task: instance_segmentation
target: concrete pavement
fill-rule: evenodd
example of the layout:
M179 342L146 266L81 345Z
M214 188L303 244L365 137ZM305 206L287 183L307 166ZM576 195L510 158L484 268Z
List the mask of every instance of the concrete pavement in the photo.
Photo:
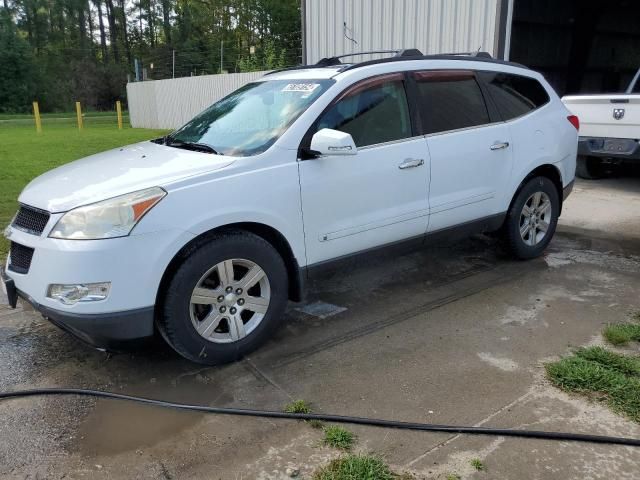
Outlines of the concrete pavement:
M133 354L110 356L91 350L29 311L12 311L0 306L0 390L41 386L83 386L212 405L275 409L298 397L310 401L317 412L430 422L579 432L640 437L640 426L610 412L605 406L562 393L545 381L543 363L569 352L572 346L601 342L599 333L606 322L626 320L631 312L640 310L640 178L630 177L593 182L579 181L567 202L558 233L544 257L530 262L511 261L495 240L483 236L394 258L385 258L334 273L313 285L309 303L322 302L347 309L325 319L291 308L285 325L270 343L243 361L219 368L203 368L182 360L161 345ZM303 478L340 452L320 446L321 432L304 423L183 413L108 401L64 398L12 400L0 403L0 475L9 478L163 478L284 479L287 466L299 467ZM357 451L380 453L397 472L408 471L418 478L444 478L454 472L465 478L536 479L637 478L640 449L572 443L395 431L364 427L347 427L358 434ZM469 461L477 456L486 464L487 472L474 472Z

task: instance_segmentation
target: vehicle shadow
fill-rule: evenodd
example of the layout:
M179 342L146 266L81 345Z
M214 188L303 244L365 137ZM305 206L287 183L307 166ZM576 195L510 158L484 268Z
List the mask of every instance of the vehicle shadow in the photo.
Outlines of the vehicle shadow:
M600 186L628 193L640 194L640 163L638 164L632 164L612 165L602 179L590 180L579 179L580 185Z
M452 245L440 244L397 256L377 256L366 261L355 259L342 265L339 270L328 271L310 281L306 301L300 304L290 303L281 327L270 341L252 356L254 361L282 365L337 343L369 333L405 318L412 312L432 308L475 289L487 287L486 277L496 270L503 269L514 262L506 254L497 240L488 236L479 235ZM30 370L29 363L38 366L32 371L23 371L25 376L44 376L46 368L58 369L62 362L74 370L77 365L90 366L91 375L75 374L86 386L95 386L135 384L153 378L178 376L202 367L181 358L157 335L154 340L133 346L125 351L108 353L98 351L51 325L34 311L25 310L24 323L38 328L25 327L8 336L6 348L16 349L11 355L22 356L25 369ZM310 305L328 306L330 313L306 308Z

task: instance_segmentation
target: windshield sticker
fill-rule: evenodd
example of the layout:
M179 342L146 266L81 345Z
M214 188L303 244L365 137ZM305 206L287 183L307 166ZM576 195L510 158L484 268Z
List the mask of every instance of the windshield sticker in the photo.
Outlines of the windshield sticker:
M292 83L286 85L282 90L282 92L299 92L309 94L313 92L316 88L320 86L320 84L314 83Z

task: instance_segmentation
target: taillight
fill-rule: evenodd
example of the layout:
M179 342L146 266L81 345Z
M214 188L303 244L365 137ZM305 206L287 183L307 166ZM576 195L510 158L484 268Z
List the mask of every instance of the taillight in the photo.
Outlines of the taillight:
M580 124L579 119L576 115L570 115L568 116L567 117L568 121L575 127L575 129L579 131Z

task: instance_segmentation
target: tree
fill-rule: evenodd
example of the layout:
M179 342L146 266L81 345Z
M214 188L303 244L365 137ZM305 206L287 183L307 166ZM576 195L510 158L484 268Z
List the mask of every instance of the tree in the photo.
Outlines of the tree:
M300 0L3 0L0 9L4 23L0 45L1 68L0 73L0 110L17 109L28 110L34 96L39 99L42 111L73 109L73 101L80 100L90 108L112 108L115 100L124 99L127 75L133 76L133 59L139 59L151 78L169 78L174 74L173 61L175 55L175 76L268 69L300 63Z
M0 77L0 111L7 112L20 112L28 108L34 99L37 72L34 63L32 51L28 42L21 37L10 19L6 8L0 12L0 65L2 65L2 73Z
M240 71L243 72L280 69L287 65L286 54L286 49L282 48L278 48L273 40L269 39L264 42L262 47L248 57L244 56L240 58L238 66Z
M107 45L106 40L106 36L103 17L102 8L102 0L93 0L94 4L96 7L98 15L99 28L100 36L100 45L102 56L102 60L105 64L108 60Z

